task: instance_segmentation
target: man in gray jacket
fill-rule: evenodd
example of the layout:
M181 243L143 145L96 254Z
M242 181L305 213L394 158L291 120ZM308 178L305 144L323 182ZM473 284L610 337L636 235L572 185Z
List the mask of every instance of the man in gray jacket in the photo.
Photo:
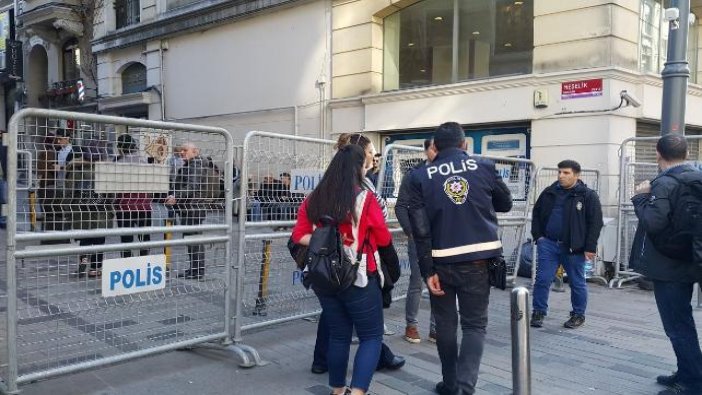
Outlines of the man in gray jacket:
M412 171L429 163L436 157L436 151L431 138L424 141L424 153L427 159L407 172L403 177L400 187L395 208L395 214L405 234L408 238L408 251L411 275L410 276L405 306L406 318L406 327L404 339L411 343L421 343L421 338L417 329L418 322L417 318L421 297L423 280L421 276L416 248L412 235L412 231L409 213L410 204L409 177ZM430 342L436 343L436 334L435 321L432 313L430 320L430 328L428 338Z
M654 282L654 295L664 329L670 340L677 359L678 370L671 375L657 377L657 383L670 387L658 395L702 395L702 353L692 312L691 301L694 283L702 280L702 268L691 261L678 259L663 254L660 250L667 245L658 241L673 233L673 224L671 220L678 206L681 186L678 177L696 177L702 180L702 174L685 162L688 148L685 137L678 134L670 134L659 138L656 148L660 174L651 181L645 181L636 187L636 194L632 199L639 222L632 252L632 265L638 268L645 276ZM692 243L677 237L668 243L686 244L692 252Z
M181 146L180 156L184 161L183 166L177 172L172 191L164 203L169 206L174 206L176 211L180 218L180 225L200 225L204 220L207 213L202 199L205 192L207 180L207 160L201 157L199 148L192 143L186 143ZM204 245L189 245L187 249L189 258L190 268L182 273L178 274L178 277L189 279L200 279L204 277L205 267L205 258ZM184 236L194 235L198 232L186 232Z

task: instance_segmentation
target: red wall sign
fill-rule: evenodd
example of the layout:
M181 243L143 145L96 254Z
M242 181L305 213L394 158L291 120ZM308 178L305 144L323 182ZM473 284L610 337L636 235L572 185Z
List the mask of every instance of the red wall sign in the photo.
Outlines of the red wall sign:
M562 99L569 99L586 97L601 96L603 93L603 79L590 79L592 80L572 81L562 83L561 96Z

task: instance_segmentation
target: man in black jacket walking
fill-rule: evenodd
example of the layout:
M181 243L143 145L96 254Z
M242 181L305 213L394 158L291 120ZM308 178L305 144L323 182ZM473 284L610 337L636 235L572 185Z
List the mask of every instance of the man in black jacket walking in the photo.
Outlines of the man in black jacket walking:
M672 233L672 224L670 220L678 201L679 183L674 177L684 173L699 172L685 162L688 147L684 135L670 134L660 138L656 146L657 160L661 173L650 182L646 181L637 186L635 195L632 199L639 222L636 238L642 239L643 243L636 243L632 249L632 263L648 278L654 281L654 295L664 329L670 340L677 359L678 371L669 376L659 376L656 381L671 388L659 392L659 395L702 395L702 353L692 312L691 301L694 283L702 280L702 268L694 263L669 257L657 250L651 238ZM682 243L683 239L671 242Z
M537 241L538 261L537 272L533 292L533 309L531 327L541 327L547 314L549 290L559 265L563 265L568 277L571 290L571 299L572 309L569 319L563 324L567 328L577 328L585 322L585 313L587 302L587 285L585 277L585 262L595 260L597 243L603 223L601 205L597 193L590 189L579 179L581 168L579 164L572 160L564 160L558 164L559 173L557 181L541 193L533 209L532 222L532 238Z
M465 134L459 123L449 122L441 125L435 132L434 145L438 153L432 163L411 173L409 212L413 236L418 254L420 271L430 291L431 308L436 320L437 348L442 364L443 381L437 384L436 391L440 394L474 394L485 340L490 288L488 270L489 262L502 254L502 245L498 233L497 212L508 212L512 206L512 199L508 188L497 173L493 162L471 157L465 152ZM457 343L458 314L455 307L458 300L462 337L460 352Z

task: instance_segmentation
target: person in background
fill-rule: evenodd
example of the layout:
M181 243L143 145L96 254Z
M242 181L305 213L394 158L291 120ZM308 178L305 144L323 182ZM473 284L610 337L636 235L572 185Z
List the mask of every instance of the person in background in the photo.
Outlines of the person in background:
M125 228L146 227L150 226L152 221L151 194L142 192L135 193L124 193L118 194L115 203L117 223L118 227ZM115 163L136 164L147 164L147 159L139 154L136 141L129 134L123 134L118 137L117 143L118 155ZM120 237L122 243L131 243L134 239L134 235L124 235ZM150 241L150 234L140 234L136 236L140 242L146 242ZM120 253L123 258L132 256L132 251L125 250ZM148 255L148 249L140 249L140 256Z
M165 201L166 205L174 208L179 217L181 225L196 226L202 224L206 216L206 210L200 199L206 187L207 165L206 160L200 156L200 149L192 143L186 143L181 146L181 156L184 161L176 176L173 188ZM179 278L202 280L205 274L205 245L200 244L187 246L190 267L185 271L178 274ZM185 232L184 236L196 235L198 232Z
M382 154L377 153L373 156L372 167L367 173L366 176L371 182L374 186L378 186L378 178L380 170L380 163L382 158Z
M585 185L579 178L581 171L580 164L572 160L563 160L558 165L559 173L557 181L543 191L537 200L533 209L531 234L537 244L538 262L533 294L533 311L530 325L537 328L542 327L548 310L549 289L560 264L564 267L569 279L572 309L569 319L564 323L564 327L574 329L584 324L588 290L585 275L586 260L593 262L596 256L598 238L603 225L602 211L600 202L596 192Z
M325 294L313 288L322 306L329 337L326 359L329 372L329 384L332 388L332 395L348 393L346 389L346 378L353 328L357 332L360 342L354 361L350 387L352 395L361 395L367 392L380 356L383 333L383 314L381 289L383 285L383 277L377 251L379 247L389 246L393 241L380 208L371 192L362 188L364 174L364 151L356 145L347 145L339 149L329 165L320 183L300 207L296 223L292 233L292 242L308 247L315 225L320 224L323 217L331 217L336 223L350 254L362 253L365 257L366 266L358 272L359 281L337 294Z
M310 371L316 374L321 374L327 372L327 358L329 339L330 334L326 320L326 315L323 309L318 322L317 337L315 345L313 363ZM365 154L364 170L366 175L372 164L375 150L371 141L365 135L358 134L344 134L340 135L334 148L337 150L349 145L356 145L361 147ZM394 370L402 367L405 363L405 359L400 356L396 356L383 341L379 359L377 365L377 370L386 369ZM382 211L384 217L387 221L388 213L386 203L376 192L374 186L367 177L363 177L361 186L364 190L369 191L376 200Z
M655 299L664 330L670 341L677 360L677 371L670 375L657 376L657 383L670 387L659 392L658 395L702 395L702 356L691 304L695 282L699 282L702 277L702 267L689 260L665 255L659 249L671 245L693 252L693 244L690 239L676 237L671 219L679 205L681 193L680 182L676 177L691 177L702 183L702 174L685 162L688 154L688 143L683 135L671 133L660 138L656 145L656 157L661 173L651 181L644 181L635 188L636 195L631 199L639 222L632 251L632 259L637 259L636 266L648 279L652 280ZM670 239L666 240L666 235L672 235ZM661 240L654 244L653 239ZM642 239L639 244L635 239Z
M435 391L441 395L474 394L484 347L488 315L488 307L490 291L489 266L493 259L499 259L502 254L502 244L498 234L497 212L508 212L512 207L511 193L491 161L473 158L466 153L465 132L458 123L448 122L439 126L434 135L434 145L438 153L431 164L411 173L409 213L421 273L430 291L431 308L436 320L437 347L442 367L443 381L436 384ZM457 327L460 315L462 334L460 349L457 344Z
M418 323L417 316L420 304L423 283L418 260L416 248L412 235L412 229L409 215L410 201L410 176L413 171L421 171L421 169L432 162L436 156L436 151L431 138L424 141L424 151L426 160L408 171L403 177L400 187L395 208L396 217L408 239L408 253L411 273L407 293L405 306L406 326L404 339L411 343L420 343L421 339L417 327ZM436 332L434 316L431 313L430 320L430 328L428 338L430 342L436 342Z

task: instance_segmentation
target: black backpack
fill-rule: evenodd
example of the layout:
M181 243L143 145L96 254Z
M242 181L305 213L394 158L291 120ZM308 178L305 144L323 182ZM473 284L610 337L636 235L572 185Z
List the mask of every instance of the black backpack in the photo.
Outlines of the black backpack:
M336 222L328 216L320 221L321 225L313 231L307 251L306 264L307 268L303 283L307 286L312 286L315 291L328 295L335 295L349 288L356 280L360 260L353 262L344 251L343 242Z
M654 247L665 256L675 259L702 265L702 172L692 171L678 174L667 174L678 182L677 195L671 205L672 211L669 218L671 224L669 228L657 235L651 237Z

